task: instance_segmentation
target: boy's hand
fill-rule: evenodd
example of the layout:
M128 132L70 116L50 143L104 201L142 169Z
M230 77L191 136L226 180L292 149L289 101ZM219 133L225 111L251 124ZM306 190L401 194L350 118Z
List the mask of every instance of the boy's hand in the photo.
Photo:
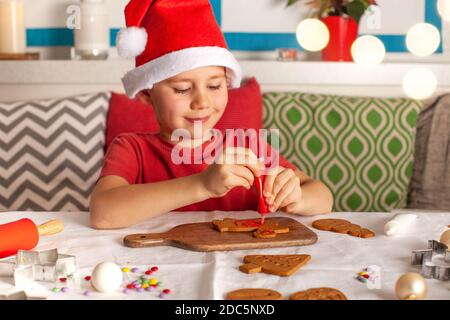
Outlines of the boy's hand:
M261 172L261 166L258 162L255 155L250 150L246 149L244 151L240 150L231 150L227 153L227 157L225 161L220 161L209 166L206 170L201 173L201 179L210 197L221 197L227 194L232 189L236 187L241 186L247 189L251 188L254 182L254 176L259 176Z
M276 212L279 208L288 213L296 213L298 207L302 200L302 190L300 186L300 180L299 178L292 169L281 167L277 167L265 177L263 189L263 194L266 200L268 207L271 212Z

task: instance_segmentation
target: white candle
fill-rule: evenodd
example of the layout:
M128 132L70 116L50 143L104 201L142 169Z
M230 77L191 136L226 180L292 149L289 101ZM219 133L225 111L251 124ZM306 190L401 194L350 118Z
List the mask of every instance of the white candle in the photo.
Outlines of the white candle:
M26 49L26 36L24 18L24 6L22 1L18 0L0 0L0 53L25 53Z
M107 9L103 1L104 0L83 0L81 3L81 20L80 29L74 31L74 36L75 48L78 50L85 50L89 51L98 50L108 50L110 45L110 40L109 19Z

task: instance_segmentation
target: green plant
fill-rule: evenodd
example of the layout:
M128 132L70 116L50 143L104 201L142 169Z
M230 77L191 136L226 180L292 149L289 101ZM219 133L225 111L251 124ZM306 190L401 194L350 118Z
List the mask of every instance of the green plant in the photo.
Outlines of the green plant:
M318 18L322 18L328 16L342 16L347 15L352 17L358 24L365 11L372 5L377 5L376 0L287 0L287 6L290 6L294 4L299 2L303 3L308 6L314 11L314 15Z

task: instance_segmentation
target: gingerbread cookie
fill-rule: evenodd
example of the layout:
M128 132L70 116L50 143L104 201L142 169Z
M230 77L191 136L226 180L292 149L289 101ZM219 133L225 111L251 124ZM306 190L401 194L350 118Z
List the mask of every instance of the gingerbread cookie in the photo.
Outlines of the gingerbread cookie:
M312 226L317 229L325 231L337 232L338 233L348 234L357 237L363 238L367 238L375 236L375 233L368 229L362 227L358 225L352 223L346 220L340 219L321 219L313 222Z
M250 288L248 289L241 289L233 291L228 294L226 298L228 300L282 300L282 295L278 292L274 290L257 288Z
M221 232L248 232L253 231L257 229L261 226L255 219L255 223L251 223L252 220L239 220L228 218L226 218L222 220L214 220L212 221L214 228Z
M272 238L276 236L278 234L288 233L290 228L286 227L282 227L278 225L278 223L271 221L266 221L266 222L255 231L254 231L253 235L258 238Z
M214 228L221 232L247 232L254 231L253 235L258 238L272 238L281 233L288 233L290 228L286 227L279 226L277 222L268 220L262 225L260 224L260 220L239 220L228 218L221 220L213 220L213 224Z
M282 276L290 276L307 263L308 263L311 258L311 255L297 255L248 255L244 257L245 264L241 265L239 268L240 271L251 274L256 273L262 272L275 275Z
M305 291L295 293L290 296L289 300L347 300L347 297L340 291L336 289L330 288L312 288Z

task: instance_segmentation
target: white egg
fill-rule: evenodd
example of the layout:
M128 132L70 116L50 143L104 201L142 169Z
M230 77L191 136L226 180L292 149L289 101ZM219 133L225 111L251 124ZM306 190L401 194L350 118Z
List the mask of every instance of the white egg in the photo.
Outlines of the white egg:
M111 293L117 290L121 286L123 279L121 268L116 264L112 262L102 262L95 267L92 273L91 283L96 290L103 293Z

